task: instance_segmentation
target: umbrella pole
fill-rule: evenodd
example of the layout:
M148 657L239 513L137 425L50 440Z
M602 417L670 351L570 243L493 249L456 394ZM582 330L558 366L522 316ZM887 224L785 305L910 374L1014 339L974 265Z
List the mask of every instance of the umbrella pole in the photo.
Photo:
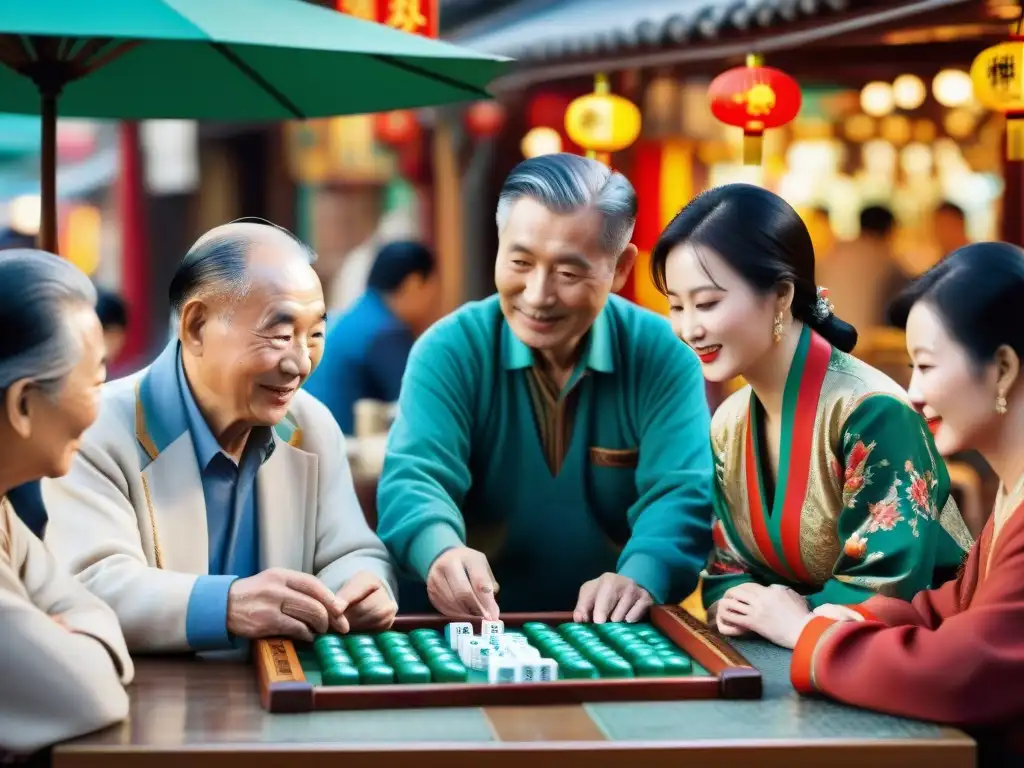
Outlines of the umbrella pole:
M50 89L42 89L41 123L42 125L41 168L41 219L39 235L39 246L42 250L58 255L59 248L57 234L57 192L56 188L57 176L57 92Z

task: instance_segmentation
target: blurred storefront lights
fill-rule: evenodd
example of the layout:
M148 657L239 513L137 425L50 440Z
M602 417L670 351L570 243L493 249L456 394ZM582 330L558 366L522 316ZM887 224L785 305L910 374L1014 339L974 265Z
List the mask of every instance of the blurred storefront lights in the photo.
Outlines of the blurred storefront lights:
M907 145L900 153L900 167L908 176L923 175L931 174L933 162L932 150L925 144L916 142Z
M560 135L555 129L544 126L539 126L532 129L525 134L521 142L521 151L525 158L529 158L561 152L562 148L562 139Z
M921 106L926 98L927 92L924 82L917 76L910 74L904 74L896 78L892 85L893 98L896 106L905 110L914 110Z
M970 103L973 97L973 87L970 76L967 72L955 69L947 69L939 72L932 81L932 91L935 98L941 105L952 108L964 106Z
M865 85L861 91L860 98L861 109L867 114L876 117L882 117L891 113L895 106L893 87L888 83L880 81L874 81Z
M37 195L25 195L13 198L9 204L9 221L12 229L22 234L34 236L38 234L41 220L41 198Z

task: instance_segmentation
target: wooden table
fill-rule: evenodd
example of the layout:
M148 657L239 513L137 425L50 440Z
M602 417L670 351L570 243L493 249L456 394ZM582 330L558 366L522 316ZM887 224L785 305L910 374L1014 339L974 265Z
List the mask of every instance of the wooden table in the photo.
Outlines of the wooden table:
M564 768L568 765L584 768L621 767L634 758L645 768L674 768L697 764L727 768L865 768L904 768L918 765L933 768L971 768L975 763L975 743L959 731L870 713L795 695L786 678L788 653L758 641L735 643L764 676L766 693L761 701L638 702L544 707L443 708L270 715L260 707L253 667L237 662L198 660L138 660L136 681L131 688L132 712L127 723L54 748L54 768L284 768L357 768L422 768L426 765L448 768Z

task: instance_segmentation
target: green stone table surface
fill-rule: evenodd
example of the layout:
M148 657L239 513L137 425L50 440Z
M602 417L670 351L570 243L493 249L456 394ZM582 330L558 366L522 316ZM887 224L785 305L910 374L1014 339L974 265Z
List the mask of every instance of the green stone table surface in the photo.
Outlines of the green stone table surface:
M825 739L852 738L905 739L909 738L932 739L940 737L941 729L936 725L887 716L844 706L820 699L799 696L788 681L790 652L759 640L733 641L733 645L763 674L764 697L757 701L735 701L719 700L666 702L598 703L586 705L588 713L610 739L633 741L724 739Z

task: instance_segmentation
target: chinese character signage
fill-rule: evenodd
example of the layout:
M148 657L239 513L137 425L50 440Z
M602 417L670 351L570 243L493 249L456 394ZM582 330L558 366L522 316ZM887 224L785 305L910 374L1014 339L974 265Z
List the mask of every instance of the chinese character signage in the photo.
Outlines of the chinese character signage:
M436 39L439 34L439 8L440 0L335 0L335 10L366 20L373 21L406 32Z
M971 77L975 99L983 106L1003 113L1007 116L1006 132L1007 136L1006 159L1013 161L1024 161L1024 38L1012 34L1010 41L998 44L987 49L977 56L971 67Z
M1019 109L1024 95L1022 91L1022 70L1024 47L1019 40L996 45L986 50L976 58L971 73L976 98L985 106L1002 111Z

